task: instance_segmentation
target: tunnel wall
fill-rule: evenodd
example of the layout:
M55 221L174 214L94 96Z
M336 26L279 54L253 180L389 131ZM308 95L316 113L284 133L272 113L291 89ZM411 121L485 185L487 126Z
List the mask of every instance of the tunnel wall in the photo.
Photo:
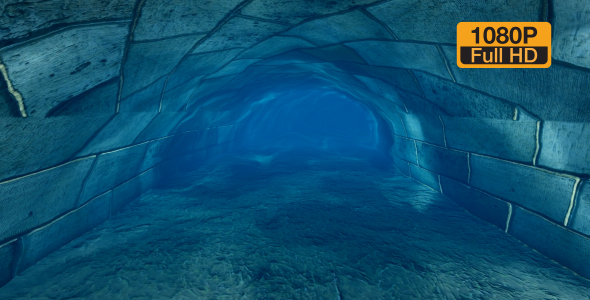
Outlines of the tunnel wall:
M590 102L587 95L590 75L588 15L590 6L582 1L400 1L298 1L266 0L201 2L141 0L134 3L127 1L16 1L4 1L0 18L0 68L3 78L0 94L0 285L36 261L107 218L165 174L228 149L254 106L265 104L260 99L247 102L241 94L248 88L271 93L273 89L295 88L309 82L335 89L367 104L387 122L394 139L392 156L399 171L448 196L473 214L501 228L532 247L586 277L590 277L590 162ZM547 70L498 70L458 69L455 63L455 25L461 21L551 21L553 28L553 65ZM292 85L275 85L278 78Z

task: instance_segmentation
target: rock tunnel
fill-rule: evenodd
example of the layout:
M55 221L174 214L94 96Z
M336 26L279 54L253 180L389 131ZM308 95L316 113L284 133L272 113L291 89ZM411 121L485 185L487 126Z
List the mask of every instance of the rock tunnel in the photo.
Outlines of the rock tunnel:
M448 198L474 216L495 226L503 235L519 241L583 277L590 277L590 1L512 0L505 1L373 0L243 0L204 1L178 0L64 0L34 1L6 0L0 6L0 70L2 74L0 112L0 285L6 284L61 247L104 222L149 189L173 182L207 159L242 148L268 152L277 147L320 145L326 149L346 149L350 143L372 149L386 157L378 162ZM552 26L552 65L546 69L462 69L456 65L456 25L463 21L490 21L549 22Z

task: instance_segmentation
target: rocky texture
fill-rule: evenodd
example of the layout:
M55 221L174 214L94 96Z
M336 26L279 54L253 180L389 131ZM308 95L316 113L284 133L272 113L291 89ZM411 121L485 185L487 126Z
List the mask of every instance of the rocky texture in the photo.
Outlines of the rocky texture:
M549 69L460 69L454 64L450 64L452 71L458 83L464 84L503 99L508 99L512 102L520 105L537 116L544 120L572 122L590 122L590 101L588 101L587 84L590 79L590 70L572 68L568 68L558 64L553 64ZM456 47L443 47L449 61L453 61L456 57ZM555 89L555 86L565 87Z
M373 65L421 70L444 78L451 78L445 64L444 58L440 54L436 46L427 44L423 44L399 42L364 41L362 42L354 42L345 44L358 52L368 63Z
M409 164L410 170L410 177L415 179L436 191L440 192L440 188L439 175L417 166L413 164Z
M77 237L90 230L107 220L110 216L110 207L112 194L110 191L93 199L81 207L63 216L49 224L34 231L22 237L23 251L18 267L18 273L22 272L41 259Z
M512 206L510 204L456 181L441 176L440 181L442 192L444 194L471 213L485 221L493 224L503 230L507 230L509 225Z
M123 52L124 44L128 29L127 22L90 26L78 26L66 29L26 42L5 48L0 51L0 58L7 69L8 75L13 87L22 97L27 109L27 114L33 116L39 115L44 116L55 106L88 90L99 84L107 81L118 75Z
M419 0L394 0L368 8L368 11L388 25L400 40L412 40L456 44L456 24L460 22L513 22L517 20L521 22L530 22L541 21L539 12L543 9L541 1L531 0L521 0L474 2L455 1Z
M577 189L577 197L575 200L575 209L573 215L569 224L569 227L577 231L586 235L590 236L590 181L586 180L581 182Z
M590 4L584 1L568 0L553 2L553 9L554 19L552 25L553 33L552 54L552 58L560 60L590 69L590 46L589 42L590 38Z
M588 146L590 143L590 125L586 123L555 122L549 121L543 123L542 132L540 138L540 143L544 146L540 148L539 157L539 165L553 169L569 171L575 173L590 174L590 149Z
M277 123L276 109L292 109L289 99L312 101L314 93L339 94L367 106L378 135L379 149L390 154L399 171L439 190L475 215L505 230L552 258L585 275L588 231L587 223L588 127L590 120L587 21L588 4L578 1L437 1L393 0L307 1L301 0L155 1L21 1L11 0L0 3L0 69L3 79L0 88L0 209L0 250L0 269L12 268L26 234L42 228L39 232L61 232L57 219L77 209L79 205L105 192L112 195L111 211L117 211L154 185L173 181L208 158L253 141ZM550 69L459 69L456 65L454 31L458 21L550 21L553 29L553 63ZM65 231L54 243L34 242L31 263L73 237ZM0 272L2 284L15 274ZM537 231L528 233L529 222ZM86 190L78 198L86 178ZM96 154L94 170L88 175ZM548 235L554 245L547 245Z
M468 153L449 149L425 143L417 142L418 165L423 168L462 182L467 182L470 174L470 170L468 160Z
M502 120L482 118L454 118L442 117L446 134L445 137L449 147L466 151L479 153L514 161L532 163L536 153L537 145L536 137L537 131L537 121L524 121L518 122L511 120Z
M141 172L140 168L147 148L147 142L141 144L101 154L97 157L94 165L92 171L84 183L84 187L80 195L80 199L78 205L81 205L98 195L102 194L135 176Z
M138 22L134 32L134 40L150 40L166 38L181 35L201 33L205 33L214 29L219 21L227 15L240 1L236 0L222 1L195 1L188 2L184 0L178 0L163 2L156 0L145 0L141 8L141 17Z
M339 299L481 299L497 297L503 299L587 299L590 283L492 226L472 216L459 206L435 191L391 171L373 168L355 158L342 158L329 153L324 157L313 156L308 159L296 153L287 152L273 155L254 154L241 157L225 156L211 162L166 189L155 189L142 196L103 224L37 263L0 290L0 298L108 298L115 294L122 298L206 298ZM574 248L564 250L563 255L580 252ZM543 227L529 233L533 235L544 234Z
M582 276L589 277L590 275L589 265L590 261L590 254L587 250L590 246L590 239L570 231L543 218L533 213L517 207L514 210L511 224L509 232L526 244L543 254L556 259L566 266Z
M0 184L0 240L5 241L46 223L70 210L75 208L82 184L91 167L95 157L90 157L72 161L63 165L4 182ZM56 186L62 187L56 190Z
M154 82L159 78L170 73L193 46L203 35L189 35L180 37L157 41L140 43L133 43L129 48L129 54L124 66L124 84L121 97L125 98L132 93ZM166 52L167 56L161 56L162 52Z
M471 173L471 182L473 186L540 213L559 223L563 223L570 206L576 181L576 177L551 172L533 167L478 155L471 155L470 159Z
M0 245L0 285L3 285L9 282L15 275L15 271L18 257L20 256L21 247L16 239Z
M94 22L104 20L131 19L134 5L134 1L118 0L73 0L52 0L48 1L42 0L25 1L15 0L3 1L0 7L0 25L1 31L0 38L4 45L13 40L45 32L75 23L79 23Z
M234 17L227 22L223 27L214 33L199 45L192 54L198 53L223 50L223 49L248 47L252 46L258 42L273 35L274 34L287 28L285 25L248 19L239 17Z
M382 39L392 38L385 28L368 17L360 11L354 11L349 13L329 17L315 20L302 24L284 33L286 35L299 36L317 45L324 45L344 42L367 38L384 38Z

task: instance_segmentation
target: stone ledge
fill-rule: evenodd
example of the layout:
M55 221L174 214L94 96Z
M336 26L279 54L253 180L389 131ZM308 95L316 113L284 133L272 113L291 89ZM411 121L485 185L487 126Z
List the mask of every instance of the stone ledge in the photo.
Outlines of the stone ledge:
M150 189L155 185L156 172L155 170L157 167L148 170L129 180L117 187L113 189L113 196L111 204L111 214L113 215L142 194Z
M439 175L417 166L413 164L409 164L410 177L426 185L436 191L441 192L440 188Z
M394 138L394 154L398 157L409 162L417 163L417 154L416 145L414 140L402 137L396 135Z
M83 206L69 213L47 225L36 230L22 237L23 245L23 254L18 266L18 272L19 274L38 261L69 242L107 220L110 216L110 205L112 194L110 191L93 199Z
M535 154L536 148L537 121L520 121L477 118L455 118L442 116L445 125L446 139L449 147L466 151L497 157L504 158L508 160L531 163Z
M471 185L484 191L537 212L560 224L564 224L571 203L573 191L577 178L573 176L551 172L535 167L489 157L474 154L470 155L471 170Z
M393 155L393 157L394 163L398 170L404 175L409 177L410 175L409 167L409 163L403 160L395 155Z
M16 236L42 225L75 208L77 199L82 187L83 181L89 171L96 156L78 159L56 167L0 183L0 241Z
M469 175L468 154L469 153L441 147L421 142L417 142L417 149L419 166L430 171L449 177L464 183L468 182Z
M19 240L15 239L0 246L0 287L4 285L14 278L17 264L20 259L22 247Z
M513 215L508 233L520 240L524 243L556 261L584 277L590 277L590 239L581 235L577 234L542 217L519 207L513 205Z
M140 173L140 168L146 152L148 143L141 144L105 153L98 156L97 160L92 170L90 175L84 184L84 187L79 200L79 206L90 199L108 191Z
M491 196L451 179L441 176L440 180L442 189L442 193L458 204L472 214L477 217L498 227L503 230L507 230L510 216L511 208L510 204L497 198Z
M561 170L581 174L590 174L590 123L576 123L552 121L544 121L542 127L540 141L541 144L538 161L538 165L550 168L556 170Z
M572 214L568 227L573 229L586 235L590 236L590 180L585 181L581 182L577 189L577 196L575 200L575 208Z

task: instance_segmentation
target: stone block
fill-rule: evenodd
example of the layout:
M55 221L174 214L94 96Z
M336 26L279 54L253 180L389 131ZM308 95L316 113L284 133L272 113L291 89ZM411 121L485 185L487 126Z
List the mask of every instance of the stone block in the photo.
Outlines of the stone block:
M377 2L377 0L351 0L329 1L309 1L299 0L295 1L289 0L257 0L251 2L241 10L244 15L257 16L266 19L296 24L306 19L314 17L318 17L325 14L331 14L346 10L355 6L363 5Z
M105 1L101 0L35 0L31 1L9 0L2 2L2 9L3 13L0 17L0 27L4 28L0 34L0 38L3 42L0 46L10 44L11 40L22 38L53 28L64 26L73 23L80 23L104 20L127 19L127 23L131 19L135 2L124 0Z
M132 43L129 47L127 57L123 69L123 88L120 97L125 98L135 92L154 83L161 77L170 73L195 44L203 35L191 35L148 42Z
M409 114L401 112L399 114L404 123L406 132L408 137L413 139L431 143L436 145L445 146L443 127L438 115Z
M590 82L590 71L579 68L568 67L561 64L554 64L548 69L493 69L459 68L454 64L449 64L458 83L463 84L497 97L508 100L525 108L534 115L543 120L552 121L577 122L590 122L590 101L588 101L588 82ZM456 60L456 47L443 46L444 52L451 61Z
M180 35L200 33L206 33L214 29L217 24L240 2L239 0L219 1L197 1L173 0L164 2L160 1L145 1L141 10L141 14L134 32L134 40L151 40Z
M15 239L0 245L0 287L4 285L14 278L16 271L17 264L21 254L22 250L22 246L19 241Z
M156 183L156 169L152 168L125 182L112 190L113 196L112 202L111 211L113 215L120 210L125 206L138 197L143 193L154 187Z
M498 227L498 228L506 231L511 208L510 204L497 198L488 195L482 192L454 180L441 176L440 181L443 194L464 208L469 212L475 216Z
M404 125L402 120L398 113L394 113L396 114L389 115L387 119L389 120L392 125L393 129L395 135L398 135L403 137L407 137L407 132Z
M552 24L553 33L551 54L553 59L559 60L590 69L590 4L588 1L570 0L560 0L552 3L554 16Z
M171 88L168 86L163 96L161 108L161 112L179 112L185 110L188 102L194 94L198 87L203 77L204 76L197 76L189 81L176 87Z
M431 115L435 116L442 115L446 115L447 113L433 103L422 97L416 94L405 91L401 89L398 89L398 93L405 105L406 111L407 113L416 114Z
M164 141L163 151L164 159L167 160L189 153L193 150L194 145L199 139L203 133L202 131L192 131L190 132L182 133L167 137Z
M134 92L122 99L119 105L119 112L127 113L130 112L158 112L160 106L161 94L163 90L164 85L168 75L164 75L153 83Z
M544 121L542 125L540 140L540 149L538 159L538 165L553 169L576 173L590 174L590 123L577 123L550 121Z
M346 45L357 51L369 64L382 66L421 70L447 79L451 79L443 57L435 45L402 42L370 41L354 42L346 43Z
M400 172L406 176L410 176L409 163L394 155L393 158L394 163L397 168Z
M100 113L84 115L63 115L46 118L40 117L30 117L26 118L16 117L8 117L0 118L0 173L0 180L2 180L48 168L61 164L69 159L78 152L97 131L114 115L114 111L107 113Z
M568 225L571 228L588 236L590 236L590 181L586 180L581 182L577 189L577 196L575 200L575 207Z
M401 109L405 111L405 104L397 91L392 85L379 79L363 76L358 76L354 76L361 81L370 91L398 105Z
M551 172L531 166L511 162L499 159L472 154L470 158L471 172L471 185L477 188L541 214L558 223L563 224L570 205L574 186L576 182L576 177Z
M77 155L78 157L112 150L131 145L134 141L150 123L158 113L156 111L152 112L124 113L118 114L96 134L96 135Z
M467 183L469 175L468 153L454 150L420 142L416 142L417 146L418 158L419 166L430 171L437 173L464 183Z
M383 67L377 66L368 65L356 64L357 67L365 72L372 77L379 79L388 83L396 87L396 89L402 89L411 93L418 95L424 95L419 84L415 79L414 71L409 70L400 68Z
M394 154L398 157L406 161L413 163L417 163L417 153L416 144L414 140L405 138L398 136L394 136L394 144L393 148L394 150Z
M119 78L115 78L103 83L68 100L61 103L48 112L44 118L64 116L83 116L89 118L97 114L108 115L113 115L116 109L119 85Z
M211 75L207 78L223 77L224 76L233 75L241 73L247 68L251 65L261 60L259 59L239 59L241 60L236 60L231 62L224 67L222 69Z
M233 17L198 46L193 52L193 54L198 53L237 48L248 48L280 31L286 30L287 26L282 24L253 20L240 17Z
M483 2L475 1L402 0L394 0L370 7L367 10L390 27L400 40L414 40L456 44L456 27L459 22L466 21L491 22L539 22L539 13L542 8L542 2L534 0L527 0L487 1Z
M351 12L332 16L303 23L284 33L284 35L301 37L318 45L322 45L338 43L363 39L392 39L387 30L370 18L358 10Z
M83 191L80 195L79 206L91 199L119 185L140 173L140 169L147 147L147 142L141 144L101 154L97 158L97 160L89 176L84 185Z
M19 235L50 221L62 214L76 207L76 202L84 181L96 157L91 157L75 160L59 166L22 177L0 183L0 241L4 241L13 237Z
M410 164L410 177L428 186L434 190L440 192L439 175L417 166L413 164Z
M590 239L549 221L535 214L514 205L512 218L508 232L529 246L544 255L551 258L566 267L584 277L590 277Z
M211 74L219 70L234 58L242 49L230 49L232 50L219 51L188 56L178 67L172 74L168 82L167 89L171 88L192 80L198 76Z
M513 120L515 105L507 101L461 86L449 80L445 80L422 72L414 72L415 75L424 93L424 97L439 107L449 115L456 117L475 117L499 119L509 120Z
M455 118L442 116L444 123L447 143L448 147L457 149L501 158L509 160L528 163L532 164L536 149L536 143L537 121L523 121L503 120L483 118Z
M152 168L161 163L165 160L164 148L166 145L166 141L167 137L162 138L150 141L147 144L146 152L142 161L140 168L139 168L141 173L147 170Z
M112 192L110 191L93 199L83 206L75 210L70 212L47 225L37 229L30 233L22 237L23 245L23 254L18 266L18 272L19 274L46 256L105 221L110 218L110 207Z
M178 125L191 114L188 112L183 111L179 112L163 112L159 113L141 133L135 140L134 143L140 143L168 136L173 134Z
M304 49L298 50L300 52L311 55L325 62L341 61L345 61L359 63L364 63L364 59L356 52L347 47L340 45L335 45L318 48Z
M281 54L267 58L257 63L257 65L266 66L279 66L291 64L308 63L323 63L326 62L312 55L307 54L300 51L292 51L285 53Z
M123 56L125 39L127 35L128 27L127 21L109 24L90 26L77 26L66 29L23 43L10 46L0 50L0 58L6 67L9 78L14 88L22 97L28 116L44 116L59 104L114 78L119 75L120 63Z
M203 105L203 101L212 97L218 96L223 97L229 98L233 95L225 89L235 77L231 76L226 76L217 78L203 80L195 93L188 103L187 110L196 110L199 106Z
M316 46L309 42L296 37L274 36L265 40L245 51L240 55L240 58L245 59L267 58L276 55L298 49L307 48L312 48Z

